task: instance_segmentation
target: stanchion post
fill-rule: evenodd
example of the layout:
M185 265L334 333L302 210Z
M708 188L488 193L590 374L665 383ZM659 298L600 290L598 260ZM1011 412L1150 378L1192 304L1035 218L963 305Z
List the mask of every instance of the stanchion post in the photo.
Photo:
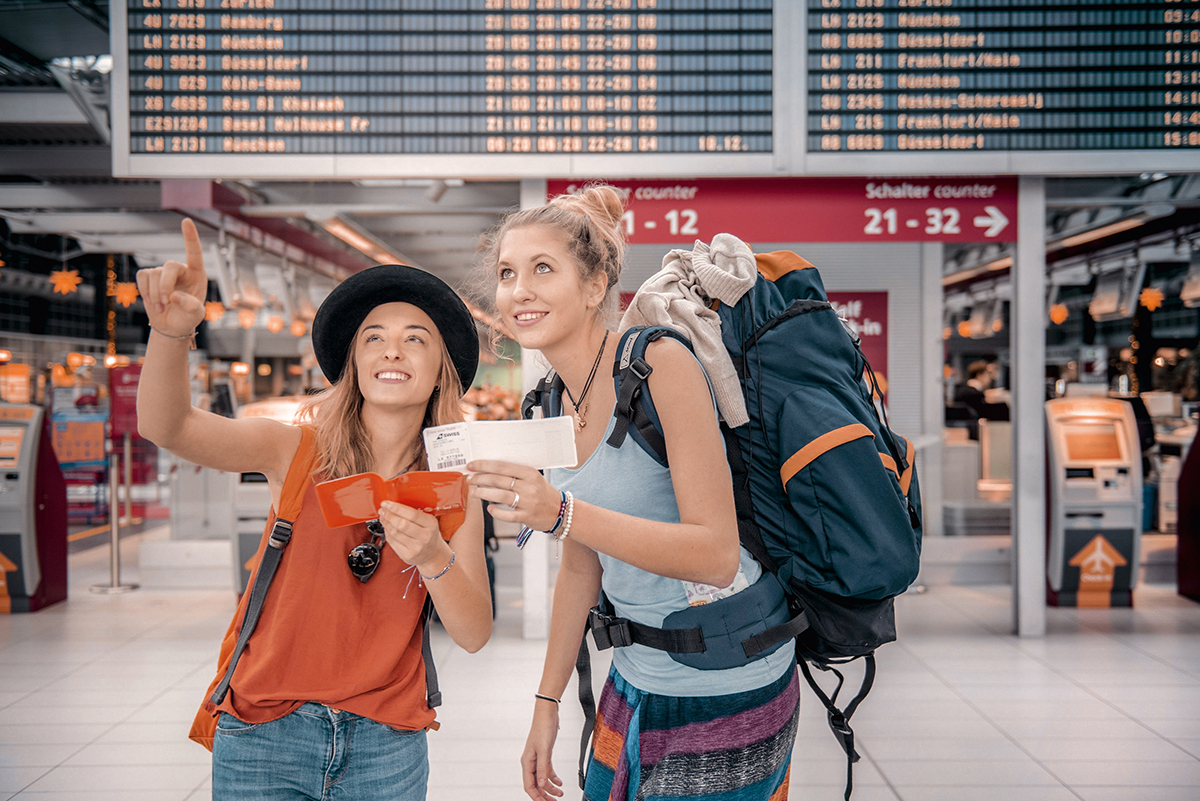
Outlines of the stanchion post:
M116 452L109 453L108 470L110 548L110 583L91 585L90 592L102 594L116 594L125 593L138 588L137 584L120 584L119 511L118 475L119 471L119 458Z
M123 473L125 504L125 521L126 525L132 525L133 521L132 516L132 456L131 433L127 432L124 435L124 469Z

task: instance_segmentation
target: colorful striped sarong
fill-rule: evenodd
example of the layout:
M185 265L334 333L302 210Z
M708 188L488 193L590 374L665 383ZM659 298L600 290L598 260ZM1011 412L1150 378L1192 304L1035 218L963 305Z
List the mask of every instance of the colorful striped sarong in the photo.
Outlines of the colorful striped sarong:
M681 697L648 694L628 684L615 669L611 670L600 699L584 791L584 801L651 801L701 798L705 801L786 801L788 794L790 761L799 718L799 689L794 666L772 684L755 690L719 696Z

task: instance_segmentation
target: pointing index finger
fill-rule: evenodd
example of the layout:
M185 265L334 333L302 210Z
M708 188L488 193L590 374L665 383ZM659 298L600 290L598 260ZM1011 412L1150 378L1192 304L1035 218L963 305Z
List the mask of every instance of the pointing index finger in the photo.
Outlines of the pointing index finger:
M189 270L197 270L202 272L204 268L202 247L198 232L194 222L190 218L186 218L182 221L181 228L185 249L187 266Z

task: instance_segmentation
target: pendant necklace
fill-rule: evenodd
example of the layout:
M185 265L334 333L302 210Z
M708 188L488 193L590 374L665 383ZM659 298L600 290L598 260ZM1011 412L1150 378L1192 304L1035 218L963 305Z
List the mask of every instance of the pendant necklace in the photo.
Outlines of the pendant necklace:
M606 329L603 341L593 364L578 401L574 397L564 383L564 389L576 412L577 426L578 431L582 431L586 425L585 416L587 412L587 397L603 355L609 332Z

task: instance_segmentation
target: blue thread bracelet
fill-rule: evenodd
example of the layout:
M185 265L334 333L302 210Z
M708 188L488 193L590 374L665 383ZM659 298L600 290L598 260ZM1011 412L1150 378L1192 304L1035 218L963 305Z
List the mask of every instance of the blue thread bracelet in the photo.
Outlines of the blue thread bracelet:
M561 527L564 521L568 506L567 494L560 491L561 497L561 501L559 513L554 525L544 533L552 536ZM529 538L536 530L527 525L523 525L518 535L516 542L518 548L523 548Z

